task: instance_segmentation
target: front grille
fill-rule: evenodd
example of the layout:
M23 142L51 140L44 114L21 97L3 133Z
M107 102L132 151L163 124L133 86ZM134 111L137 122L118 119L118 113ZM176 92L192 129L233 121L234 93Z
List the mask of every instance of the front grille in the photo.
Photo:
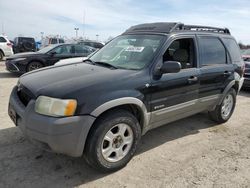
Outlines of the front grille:
M30 101L30 100L34 98L32 93L26 88L22 86L19 86L17 90L17 94L22 103L26 106L27 106Z

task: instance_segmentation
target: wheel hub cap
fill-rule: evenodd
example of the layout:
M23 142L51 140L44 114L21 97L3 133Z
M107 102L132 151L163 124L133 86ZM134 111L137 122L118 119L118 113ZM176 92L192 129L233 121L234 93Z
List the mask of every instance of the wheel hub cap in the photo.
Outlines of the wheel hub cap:
M222 104L221 113L222 117L225 119L229 116L233 108L233 98L231 94L228 94L224 99Z
M122 123L114 126L107 132L103 139L102 144L102 148L101 152L104 159L110 162L117 162L124 158L127 155L131 148L133 143L133 132L129 125Z

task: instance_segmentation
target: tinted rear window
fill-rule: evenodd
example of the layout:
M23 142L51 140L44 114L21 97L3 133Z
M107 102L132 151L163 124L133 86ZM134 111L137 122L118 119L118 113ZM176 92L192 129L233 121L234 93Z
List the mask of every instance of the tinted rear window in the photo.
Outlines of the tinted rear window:
M231 56L233 62L240 62L241 60L241 56L238 44L237 45L236 41L230 38L224 38L222 39L228 50Z
M0 38L0 42L7 42L5 38L1 37Z
M35 42L34 38L19 38L19 41L22 42L26 42L35 43Z
M226 64L227 60L226 55L226 51L224 46L221 41L217 38L213 37L200 37L199 40L199 44L201 49L202 61L202 65L204 66L218 64Z

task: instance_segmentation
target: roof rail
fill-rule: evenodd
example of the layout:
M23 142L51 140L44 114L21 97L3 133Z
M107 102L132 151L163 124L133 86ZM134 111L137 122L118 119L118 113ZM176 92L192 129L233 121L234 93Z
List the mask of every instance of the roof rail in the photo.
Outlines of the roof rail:
M199 31L210 32L220 33L229 34L230 36L230 32L228 28L221 28L213 27L205 26L189 25L184 25L184 23L181 30Z

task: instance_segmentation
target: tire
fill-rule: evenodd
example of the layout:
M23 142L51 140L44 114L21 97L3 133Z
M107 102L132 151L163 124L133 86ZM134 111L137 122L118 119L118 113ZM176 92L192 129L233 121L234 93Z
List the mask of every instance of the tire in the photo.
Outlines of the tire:
M85 149L84 156L87 162L93 167L104 172L110 172L118 170L124 167L131 160L134 155L141 137L141 129L137 119L129 112L125 110L120 110L116 111L112 110L107 113L99 119L97 121L93 126L88 137Z
M30 62L27 67L26 70L28 72L38 69L43 67L43 64L41 62L33 61L34 62Z
M4 57L4 55L2 51L0 51L0 61L2 61Z
M224 123L228 121L232 115L234 111L236 103L236 92L232 87L226 94L223 99L221 103L222 104L217 105L214 111L210 111L209 114L211 119L219 123Z
M22 44L24 51L31 51L33 46L31 42L25 42Z

